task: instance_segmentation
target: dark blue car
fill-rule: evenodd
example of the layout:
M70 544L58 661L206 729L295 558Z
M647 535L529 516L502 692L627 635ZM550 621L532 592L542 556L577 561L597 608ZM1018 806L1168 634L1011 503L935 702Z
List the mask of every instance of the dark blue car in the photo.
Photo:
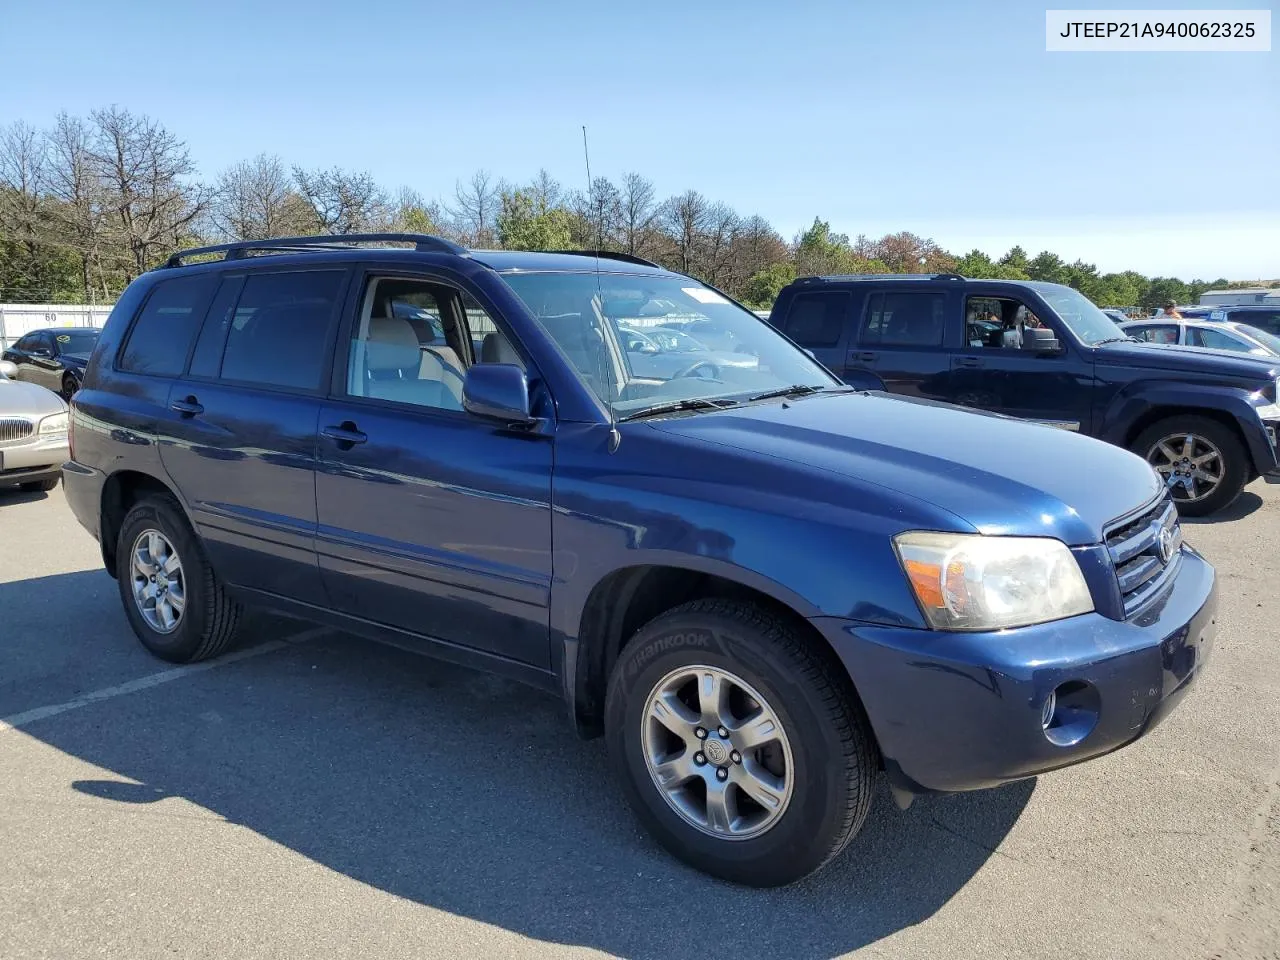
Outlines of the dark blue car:
M917 793L985 788L1106 754L1144 735L1180 700L1206 660L1215 630L1214 571L1183 539L1169 492L1144 460L1114 446L1044 426L850 388L762 320L700 282L629 257L469 251L433 237L374 236L222 245L220 260L187 265L182 254L131 284L114 309L72 408L72 460L65 465L66 494L78 518L98 538L136 636L158 657L188 663L228 649L246 604L262 604L386 642L516 678L563 697L579 733L606 736L618 780L644 825L676 856L723 878L756 885L785 884L816 870L841 851L864 823L880 770L904 806ZM619 318L638 314L658 320L664 312L727 331L753 364L637 375L619 339Z

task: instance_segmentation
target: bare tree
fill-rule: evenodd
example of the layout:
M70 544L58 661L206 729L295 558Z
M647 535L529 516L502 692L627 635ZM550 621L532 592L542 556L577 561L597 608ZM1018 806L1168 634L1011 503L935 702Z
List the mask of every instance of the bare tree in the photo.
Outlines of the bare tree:
M536 210L540 213L545 213L559 205L563 197L563 190L560 183L556 180L544 169L540 169L530 185L528 190Z
M652 182L637 173L629 173L624 176L620 193L620 238L624 251L634 256L642 256L653 244L653 228L657 213Z
M426 201L417 191L407 187L402 187L396 196L393 206L391 229L404 232L446 235L451 233L447 215L436 201Z
M712 285L726 287L731 286L734 278L733 267L734 246L741 229L741 222L737 213L726 204L717 202L709 205L706 212L703 238L698 247L698 274Z
M103 201L111 231L116 234L127 259L123 265L128 280L141 273L163 252L183 244L189 238L191 227L208 205L208 191L188 180L196 170L184 143L157 122L116 106L90 114L95 133L89 159L104 192Z
M289 172L278 157L260 153L250 160L242 161L227 169L219 176L210 208L210 214L214 230L226 238L236 240L257 240L279 236L289 236L307 233L315 227L314 218L306 200L293 189Z
M109 301L113 294L102 265L105 224L102 186L95 168L91 130L83 120L63 113L59 115L53 128L47 136L49 148L46 187L51 200L50 215L56 235L75 249L79 255L81 282L85 298L92 303L99 295Z
M495 181L487 171L481 170L474 173L467 183L458 182L455 191L455 205L450 212L455 221L464 242L473 247L491 247L497 244L496 222L500 207L500 198L505 185Z
M621 197L619 190L607 177L597 177L590 185L589 194L575 193L570 200L572 221L571 240L583 249L615 249L618 245L622 214Z
M664 232L672 248L671 258L676 269L689 275L697 270L699 250L707 224L709 203L698 191L689 190L682 194L668 199L662 207L660 218Z
M314 231L323 233L346 234L384 229L393 216L386 196L369 173L345 171L338 167L308 171L295 166L293 175L299 194L308 206L313 219Z
M0 131L0 240L7 240L14 245L8 271L11 279L19 281L25 289L38 293L47 288L43 267L47 260L41 249L44 231L41 195L46 169L46 148L44 139L33 127L21 122L16 122Z

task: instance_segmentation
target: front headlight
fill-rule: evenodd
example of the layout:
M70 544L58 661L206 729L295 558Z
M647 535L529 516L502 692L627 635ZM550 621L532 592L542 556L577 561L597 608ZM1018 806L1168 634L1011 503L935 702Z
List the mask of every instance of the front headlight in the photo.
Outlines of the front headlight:
M62 412L45 417L41 420L38 431L39 436L45 438L67 434L69 418L67 412Z
M894 538L894 544L912 589L930 625L935 629L957 631L985 631L1042 623L1093 611L1093 599L1074 556L1062 541L1049 538L1006 537L928 532L905 532Z

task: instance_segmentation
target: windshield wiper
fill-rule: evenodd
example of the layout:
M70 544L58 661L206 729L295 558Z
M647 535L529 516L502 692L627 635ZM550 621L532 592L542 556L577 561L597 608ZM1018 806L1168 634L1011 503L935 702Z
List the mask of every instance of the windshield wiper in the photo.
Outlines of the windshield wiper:
M725 398L688 398L680 400L663 403L634 412L618 418L618 422L625 422L647 417L668 413L695 410L722 409L738 405L739 401Z
M1123 337L1113 337L1107 338L1094 342L1094 346L1104 345L1109 343L1124 342L1133 342L1140 343L1144 342L1139 338L1131 336L1125 336Z
M781 397L798 397L837 388L827 385L815 385L797 384L755 395L750 397L749 401L756 401Z

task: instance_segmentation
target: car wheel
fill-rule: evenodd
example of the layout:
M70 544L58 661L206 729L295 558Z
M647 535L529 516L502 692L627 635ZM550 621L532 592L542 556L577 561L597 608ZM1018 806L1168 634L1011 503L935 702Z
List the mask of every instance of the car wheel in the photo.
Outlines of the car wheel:
M674 609L645 625L625 647L610 679L604 720L611 761L637 817L669 852L702 871L735 882L764 888L790 883L816 871L837 855L860 829L869 811L878 756L868 721L851 685L839 682L839 666L825 659L787 622L754 606L723 600L699 600Z
M19 489L24 492L50 492L57 488L61 478L53 478L44 480L20 484Z
M176 502L167 497L150 497L135 504L126 516L119 532L116 554L117 580L124 608L136 635L147 649L160 658L179 663L196 662L224 652L235 639L241 608L215 576L203 549Z
M70 402L79 389L79 382L73 374L68 373L63 376L62 383L61 396L65 401Z
M1141 433L1131 449L1147 460L1164 479L1180 514L1193 517L1209 515L1228 506L1239 496L1248 479L1248 454L1238 435L1229 427L1211 418L1193 415L1171 417L1153 424Z

